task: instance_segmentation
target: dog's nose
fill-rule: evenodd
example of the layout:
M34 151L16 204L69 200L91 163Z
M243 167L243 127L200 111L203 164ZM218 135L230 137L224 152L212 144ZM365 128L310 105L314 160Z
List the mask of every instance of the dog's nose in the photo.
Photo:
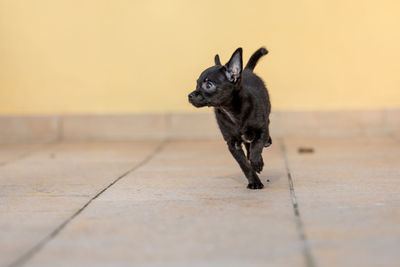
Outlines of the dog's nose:
M196 96L198 93L195 91L191 93L188 95L189 100Z

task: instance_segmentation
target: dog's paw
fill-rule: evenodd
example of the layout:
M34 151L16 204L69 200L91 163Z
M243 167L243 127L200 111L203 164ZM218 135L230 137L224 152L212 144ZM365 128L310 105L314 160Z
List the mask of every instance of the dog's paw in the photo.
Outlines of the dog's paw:
M262 171L264 164L263 160L261 156L259 156L255 158L250 157L250 162L253 169L255 171L259 173Z
M261 189L265 186L260 182L254 182L256 183L251 183L247 185L247 188L250 189L254 190L257 189Z

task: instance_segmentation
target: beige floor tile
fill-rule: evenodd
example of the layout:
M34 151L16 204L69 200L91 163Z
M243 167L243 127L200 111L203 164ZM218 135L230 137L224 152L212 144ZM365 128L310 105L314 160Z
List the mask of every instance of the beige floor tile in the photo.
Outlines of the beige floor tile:
M57 116L53 116L0 116L0 144L4 143L33 142L50 142L58 140L59 136L59 120Z
M303 259L288 188L288 183L283 158L278 145L274 145L264 153L266 165L262 178L266 186L265 190L253 191L246 189L247 182L222 141L177 141L170 143L146 165L122 179L93 202L54 239L29 261L27 266L51 266L55 261L60 266L130 266L134 265L189 266L302 266ZM267 177L272 182L266 182Z
M51 146L27 157L7 164L0 167L0 266L9 264L25 253L48 235L77 211L101 190L122 174L138 164L154 150L158 144L157 142L147 142L113 143L64 143Z
M172 114L168 115L168 133L170 138L177 139L210 139L223 138L218 128L213 109L207 109L200 112L196 112L184 114Z
M62 116L60 130L62 140L72 141L81 140L106 140L119 141L124 140L128 141L132 140L153 139L153 140L166 138L167 134L167 119L165 114L129 114L124 115L78 115Z
M396 134L394 135L400 136L400 109L389 109L384 111L385 116L384 118L385 128L387 133Z
M44 144L8 144L2 143L4 144L0 144L0 166L4 165L15 160L17 160L25 157L46 146L48 145Z
M273 146L264 152L265 168L261 176L266 188L257 192L245 188L246 180L222 141L171 141L148 162L119 181L98 197L27 262L27 266L128 266L135 265L168 266L304 266L304 243L300 240L289 192L287 175L279 141L276 139ZM400 242L400 140L395 137L350 137L346 138L285 138L288 161L300 212L300 216L312 256L317 266L396 266L400 259L398 249ZM137 142L81 143L59 144L39 150L23 158L19 157L18 146L0 155L8 163L0 167L0 266L10 263L44 238L114 179L146 157L159 143ZM314 148L314 153L298 153L299 147Z
M400 143L389 137L362 138L330 138L286 139L290 169L303 222L317 266L397 266L400 261L399 247L400 239ZM314 153L309 154L298 154L298 147L313 147Z

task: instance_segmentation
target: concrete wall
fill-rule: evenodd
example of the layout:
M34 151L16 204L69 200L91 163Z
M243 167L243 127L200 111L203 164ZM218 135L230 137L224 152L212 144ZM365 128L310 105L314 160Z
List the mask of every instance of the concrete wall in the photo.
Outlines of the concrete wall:
M395 0L333 1L302 0L298 1L194 1L172 0L167 1L45 0L0 0L0 115L34 114L131 113L184 112L195 110L187 102L186 94L195 87L195 81L202 70L212 64L214 54L219 52L223 61L227 60L235 48L243 46L245 61L253 51L264 44L271 52L257 66L256 71L265 79L270 89L274 110L320 110L400 108L400 2Z

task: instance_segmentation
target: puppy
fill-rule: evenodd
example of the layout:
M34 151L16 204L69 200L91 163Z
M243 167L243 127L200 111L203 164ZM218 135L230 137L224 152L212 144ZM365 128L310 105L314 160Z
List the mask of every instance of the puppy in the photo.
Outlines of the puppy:
M202 72L198 80L196 89L188 95L189 102L196 107L210 106L214 108L216 119L224 139L227 143L230 152L237 162L248 180L248 189L262 189L263 185L257 174L261 172L264 164L262 156L262 151L264 147L269 147L272 143L269 131L269 116L271 109L270 101L268 92L261 78L254 74L253 70L260 58L269 52L264 48L258 49L251 57L245 68L242 67L242 48L238 48L233 54L230 59L225 65L222 66L218 55L214 57L215 65ZM246 149L246 156L243 150L242 143Z

